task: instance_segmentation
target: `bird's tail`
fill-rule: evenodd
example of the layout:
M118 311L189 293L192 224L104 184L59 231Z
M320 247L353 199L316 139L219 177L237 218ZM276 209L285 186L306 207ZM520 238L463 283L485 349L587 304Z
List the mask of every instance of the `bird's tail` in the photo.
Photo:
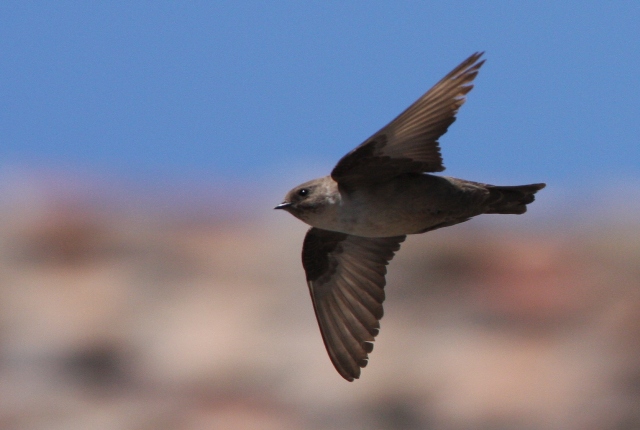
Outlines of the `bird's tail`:
M503 186L487 185L485 186L490 193L487 201L488 209L485 213L508 214L521 214L526 212L527 208L526 206L534 201L536 192L544 188L547 185L543 183L517 186Z

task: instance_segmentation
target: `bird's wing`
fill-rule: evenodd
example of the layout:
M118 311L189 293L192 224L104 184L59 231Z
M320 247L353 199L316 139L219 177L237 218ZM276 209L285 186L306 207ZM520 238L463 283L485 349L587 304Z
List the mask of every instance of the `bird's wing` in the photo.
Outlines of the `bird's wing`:
M358 184L384 181L403 173L439 172L444 170L438 140L455 120L456 114L465 101L465 95L474 87L471 83L477 75L479 69L484 62L479 60L483 53L475 53L464 61L391 122L341 159L332 171L331 176L343 187L347 189Z
M406 237L368 238L314 228L310 228L305 237L302 254L302 260L316 315L325 346L333 364L342 377L350 381L360 376L360 368L365 367L368 359L368 353L372 352L374 338L378 333L380 319L383 315L383 308L386 267Z

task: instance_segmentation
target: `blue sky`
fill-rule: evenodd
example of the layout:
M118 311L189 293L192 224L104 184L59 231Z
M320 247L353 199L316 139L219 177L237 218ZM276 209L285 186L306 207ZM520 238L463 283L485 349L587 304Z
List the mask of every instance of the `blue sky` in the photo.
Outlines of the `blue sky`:
M179 183L290 184L328 173L339 158L393 118L467 56L483 49L487 61L456 123L441 140L448 175L481 181L508 184L544 181L559 188L587 188L627 181L640 185L640 2L455 1L441 2L242 2L16 2L4 1L0 7L0 170L56 171L152 184Z

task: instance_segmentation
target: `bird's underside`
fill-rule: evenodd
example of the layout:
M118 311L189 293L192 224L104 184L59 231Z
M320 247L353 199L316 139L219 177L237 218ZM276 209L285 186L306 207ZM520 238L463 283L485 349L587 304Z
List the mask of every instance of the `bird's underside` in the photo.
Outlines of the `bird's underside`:
M379 184L367 184L349 192L336 191L336 203L324 205L321 212L307 214L305 221L315 227L365 237L388 237L401 235L422 233L446 226L458 224L478 215L486 213L525 213L527 204L533 202L533 194L540 189L540 184L510 187L504 187L447 177L421 173L419 174L404 174ZM333 182L331 177L320 178L322 182Z
M421 233L460 223L482 213L521 214L544 184L516 186L497 186L427 174L444 170L438 140L455 120L455 115L463 103L482 64L481 53L476 53L464 61L390 123L342 158L328 177L313 180L293 188L276 208L285 210L313 227L307 233L303 244L302 261L314 308L324 343L331 360L340 375L350 381L360 377L361 368L366 366L383 313L386 267L408 234Z

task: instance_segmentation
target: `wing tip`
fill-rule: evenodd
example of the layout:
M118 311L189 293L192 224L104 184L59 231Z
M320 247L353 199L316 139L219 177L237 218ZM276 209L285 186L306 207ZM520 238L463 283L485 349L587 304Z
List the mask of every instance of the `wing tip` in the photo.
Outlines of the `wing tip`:
M445 79L456 79L460 78L464 75L466 83L472 82L478 74L479 70L486 61L486 59L480 59L484 55L484 51L480 51L473 54L466 59L456 67L453 71L449 73Z
M355 380L360 378L361 374L361 368L357 366L357 370L355 369L352 371L342 368L338 367L335 362L334 364L333 362L335 368L342 378L349 382L353 382Z

